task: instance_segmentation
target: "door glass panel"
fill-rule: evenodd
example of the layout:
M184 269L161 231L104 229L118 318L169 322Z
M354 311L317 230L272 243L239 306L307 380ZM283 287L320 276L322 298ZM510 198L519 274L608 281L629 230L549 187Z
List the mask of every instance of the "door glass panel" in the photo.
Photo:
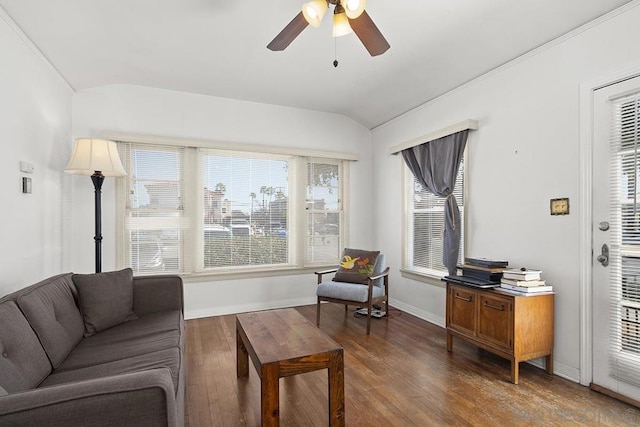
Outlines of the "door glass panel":
M610 184L612 189L610 199L611 216L614 220L614 231L620 231L612 233L612 266L610 274L610 332L611 338L609 362L612 376L624 382L640 385L640 374L637 368L640 364L640 200L639 169L640 163L639 146L640 99L637 95L616 101L612 104L613 122L611 134L612 162L610 168L612 180Z

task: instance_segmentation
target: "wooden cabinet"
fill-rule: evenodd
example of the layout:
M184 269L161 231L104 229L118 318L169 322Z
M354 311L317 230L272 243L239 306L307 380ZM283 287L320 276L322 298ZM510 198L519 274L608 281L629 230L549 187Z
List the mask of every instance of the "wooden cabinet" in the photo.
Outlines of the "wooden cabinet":
M513 295L498 289L488 290L447 283L446 314L447 340L447 351L452 352L454 336L464 340L511 361L511 382L518 384L519 362L545 356L546 362L546 372L553 373L554 311L554 295L549 293L527 296Z

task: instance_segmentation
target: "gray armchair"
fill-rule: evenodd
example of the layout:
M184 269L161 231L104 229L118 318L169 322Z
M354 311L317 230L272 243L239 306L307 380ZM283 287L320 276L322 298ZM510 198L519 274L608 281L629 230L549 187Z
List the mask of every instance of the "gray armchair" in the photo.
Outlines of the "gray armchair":
M384 254L379 254L373 273L367 279L367 284L352 283L330 280L323 280L323 276L337 272L338 268L315 272L317 276L317 316L316 323L319 328L320 322L320 309L322 301L345 304L345 315L349 305L363 306L367 308L367 325L366 334L370 335L371 315L374 304L379 304L384 302L384 317L388 316L388 301L389 297L388 286L388 276L390 269L385 264Z

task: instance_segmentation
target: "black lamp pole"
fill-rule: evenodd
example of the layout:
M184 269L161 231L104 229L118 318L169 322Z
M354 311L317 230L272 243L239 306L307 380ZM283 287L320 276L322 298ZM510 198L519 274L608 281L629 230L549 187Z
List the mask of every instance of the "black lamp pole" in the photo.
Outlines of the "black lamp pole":
M95 191L94 197L95 217L95 233L94 237L95 243L95 273L101 273L101 245L103 237L101 231L101 188L105 177L104 176L101 171L95 171L91 176Z
M119 157L116 142L107 140L88 138L76 138L75 143L74 150L70 160L65 169L65 172L83 175L90 175L93 183L95 192L94 199L95 231L94 239L95 243L95 272L99 274L102 270L102 257L101 244L103 238L101 228L101 191L102 185L106 176L121 177L127 175Z

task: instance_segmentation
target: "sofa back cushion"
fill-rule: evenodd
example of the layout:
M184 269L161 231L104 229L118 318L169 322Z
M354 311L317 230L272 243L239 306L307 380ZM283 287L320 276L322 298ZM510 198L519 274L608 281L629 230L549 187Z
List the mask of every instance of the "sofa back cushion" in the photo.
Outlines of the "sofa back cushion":
M9 393L31 389L40 384L51 373L51 365L36 335L14 301L5 301L0 304L0 386Z
M118 271L97 273L93 274L74 274L72 278L78 291L80 311L83 317L85 330L84 336L89 337L101 331L133 319L137 318L133 311L133 273L131 267Z
M37 335L54 369L58 367L83 337L84 329L83 320L74 298L75 289L70 273L49 278L30 287L16 299L17 303Z

